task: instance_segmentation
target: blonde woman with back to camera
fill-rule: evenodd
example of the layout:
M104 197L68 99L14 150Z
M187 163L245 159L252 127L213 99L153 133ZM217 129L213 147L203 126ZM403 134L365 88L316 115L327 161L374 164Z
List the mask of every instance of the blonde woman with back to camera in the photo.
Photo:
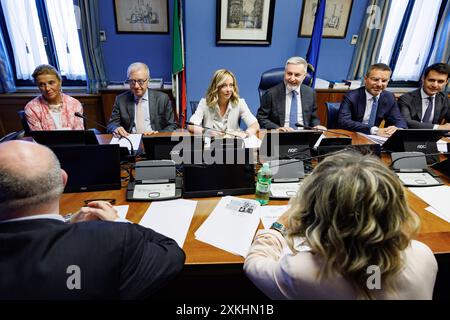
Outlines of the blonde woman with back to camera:
M425 244L411 239L419 227L419 218L408 208L404 189L396 175L377 158L353 153L340 153L327 158L320 163L302 185L297 196L290 201L290 207L269 230L259 231L245 260L244 269L247 275L259 289L272 299L431 299L437 272L437 262L431 250Z
M224 69L220 69L215 72L207 91L206 98L201 99L195 112L190 118L190 122L195 125L188 125L188 130L193 133L201 134L205 130L201 127L207 127L213 130L206 129L206 134L214 136L222 135L226 132L244 138L251 135L255 135L259 129L258 121L249 109L244 99L239 98L239 91L235 75L231 71ZM240 118L244 121L247 127L245 132L240 131L239 122Z

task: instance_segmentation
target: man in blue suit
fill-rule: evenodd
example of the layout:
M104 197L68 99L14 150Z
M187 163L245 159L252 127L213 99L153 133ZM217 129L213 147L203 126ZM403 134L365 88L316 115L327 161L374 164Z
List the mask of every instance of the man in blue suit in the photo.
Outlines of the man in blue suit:
M392 135L398 128L407 128L406 122L401 114L395 98L391 92L385 91L391 76L391 69L385 64L380 63L370 66L364 78L364 87L349 92L345 95L340 107L338 117L338 124L340 128L363 133L388 137ZM379 127L383 119L385 122L384 128Z

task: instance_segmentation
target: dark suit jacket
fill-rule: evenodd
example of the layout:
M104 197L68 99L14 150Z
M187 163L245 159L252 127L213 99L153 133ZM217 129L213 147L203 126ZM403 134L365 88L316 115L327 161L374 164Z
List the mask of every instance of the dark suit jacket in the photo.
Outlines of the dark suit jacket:
M261 127L267 129L275 129L284 126L286 111L285 113L286 103L286 88L284 82L283 82L269 89L263 96L261 101L261 105L257 113L257 119ZM315 94L314 90L308 86L301 84L300 91L304 125L312 127L320 124L320 121L317 116L317 110Z
M366 107L366 98L365 87L360 88L346 93L340 106L338 117L338 126L343 129L370 134L370 126L362 123ZM406 122L401 114L394 95L388 91L382 91L379 98L375 126L379 126L384 119L385 121L385 127L391 126L395 126L399 128L407 128Z
M160 131L166 131L170 132L176 130L177 128L175 121L174 113L168 95L159 91L148 89L148 96L151 126L153 130ZM116 97L111 116L107 127L110 134L118 127L122 126L127 132L131 132L134 125L135 109L135 101L133 93L130 90Z
M184 252L178 246L175 241L154 231L135 224L99 221L70 224L50 219L38 219L13 222L0 223L0 300L9 299L140 299L150 295L181 271L185 258ZM81 289L68 290L66 283L74 271L67 273L67 268L72 265L79 266L81 273Z
M408 128L417 129L433 129L434 124L440 124L444 118L448 122L450 122L450 106L448 97L442 92L436 94L434 104L434 116L431 123L421 123L422 116L422 104L421 89L419 89L406 93L399 97L398 102L401 112L407 122Z

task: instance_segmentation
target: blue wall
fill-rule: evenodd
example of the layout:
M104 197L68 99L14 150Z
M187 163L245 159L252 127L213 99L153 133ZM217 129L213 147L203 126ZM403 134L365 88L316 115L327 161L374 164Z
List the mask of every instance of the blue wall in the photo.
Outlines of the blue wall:
M226 68L234 72L237 78L241 97L245 98L251 110L255 113L259 106L257 88L261 73L270 68L282 66L287 58L294 55L305 56L311 39L297 37L302 1L288 0L276 0L272 40L271 46L215 46L216 29L216 0L185 0L185 43L187 78L187 89L188 101L199 100L204 95L214 70ZM171 35L137 34L116 34L113 1L103 0L100 2L101 18L101 28L106 31L107 39L103 44L106 72L109 80L120 81L125 79L127 66L133 61L142 61L148 64L153 77L163 77L165 82L171 80ZM350 44L351 35L358 33L367 5L367 0L354 0L346 39L323 39L319 58L318 77L331 80L341 80L346 78L355 46ZM172 10L173 0L169 0L170 14L170 32L172 32ZM190 111L188 106L188 117Z

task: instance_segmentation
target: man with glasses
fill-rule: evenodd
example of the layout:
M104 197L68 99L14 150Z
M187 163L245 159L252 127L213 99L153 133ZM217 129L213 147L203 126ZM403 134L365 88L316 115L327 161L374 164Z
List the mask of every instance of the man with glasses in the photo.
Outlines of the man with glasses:
M268 90L262 97L260 107L257 113L257 118L261 128L270 129L276 129L282 132L292 131L296 129L295 123L299 123L309 127L314 127L319 129L326 130L326 128L320 125L320 121L317 116L317 110L315 94L313 89L303 84L307 71L307 63L302 57L290 57L285 64L284 81Z
M131 63L126 73L128 78L126 82L130 87L131 90L117 96L115 101L110 119L108 125L108 132L121 136L128 136L129 133L141 133L145 135L149 135L161 131L171 132L177 129L173 110L168 95L162 92L154 90L148 90L148 82L150 78L150 73L147 65L141 62Z
M394 95L391 92L385 91L391 76L391 68L387 65L380 62L369 67L364 79L364 87L346 93L340 107L338 115L338 124L340 128L348 130L386 137L390 136L399 128L407 128L406 122L401 114ZM384 128L380 128L380 124L384 119L385 123Z
M422 87L407 93L400 96L398 102L401 112L405 118L409 128L418 129L429 129L450 130L450 102L447 95L444 90L449 81L450 71L450 65L443 63L436 63L427 67L422 78ZM448 123L441 124L444 119Z

